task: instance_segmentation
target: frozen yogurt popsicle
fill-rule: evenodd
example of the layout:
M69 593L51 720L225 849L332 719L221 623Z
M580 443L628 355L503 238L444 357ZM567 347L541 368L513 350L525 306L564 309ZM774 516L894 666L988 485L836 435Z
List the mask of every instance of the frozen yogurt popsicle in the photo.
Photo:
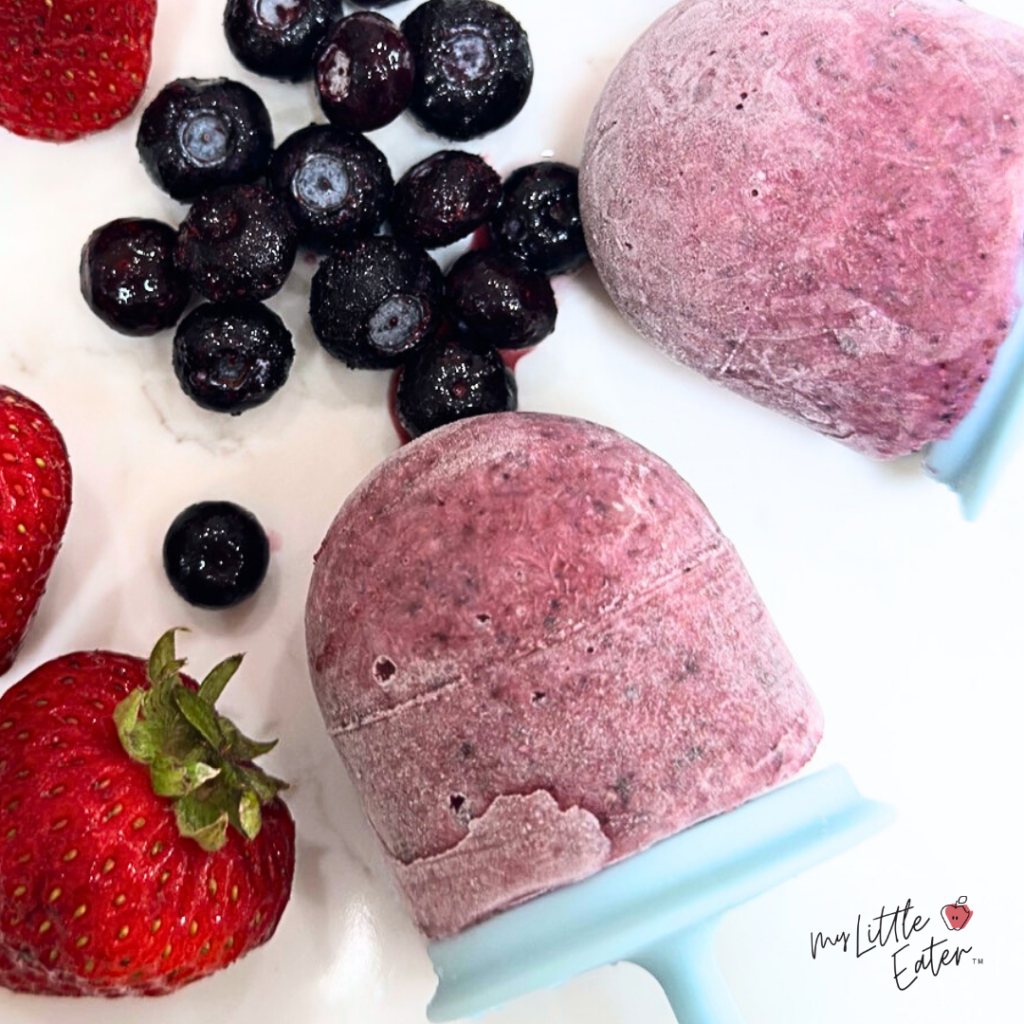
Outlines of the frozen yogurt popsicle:
M612 299L628 321L670 355L744 394L877 457L901 456L949 434L971 409L1016 313L1024 213L1024 30L949 0L683 0L641 36L613 73L591 119L581 174L581 203L590 252Z
M811 756L822 733L821 713L735 553L693 491L664 461L613 431L584 421L538 414L504 414L468 419L423 436L382 464L343 505L317 557L306 613L309 667L325 719L420 928L431 938L443 937L552 888L575 882L702 819L728 810L795 773Z

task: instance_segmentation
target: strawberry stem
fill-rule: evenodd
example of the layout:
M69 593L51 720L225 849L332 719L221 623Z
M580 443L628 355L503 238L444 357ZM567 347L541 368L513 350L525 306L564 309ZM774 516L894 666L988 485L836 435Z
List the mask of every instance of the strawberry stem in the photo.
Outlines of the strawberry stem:
M122 745L130 758L149 767L154 793L173 801L180 835L193 839L205 850L213 852L224 847L230 826L251 841L260 833L263 807L288 786L251 762L274 749L277 741L261 742L248 739L232 722L215 711L216 702L242 663L242 654L230 657L212 669L198 689L185 684L180 673L186 662L176 655L176 628L165 633L156 644L147 664L148 686L135 689L115 708L114 718Z

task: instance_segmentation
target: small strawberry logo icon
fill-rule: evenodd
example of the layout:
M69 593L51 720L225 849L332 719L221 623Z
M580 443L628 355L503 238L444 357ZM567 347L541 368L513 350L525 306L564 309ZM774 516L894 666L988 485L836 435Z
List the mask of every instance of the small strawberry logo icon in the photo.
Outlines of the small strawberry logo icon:
M960 897L955 904L950 904L943 907L941 913L942 918L948 930L959 931L965 927L974 915L967 905L967 897Z

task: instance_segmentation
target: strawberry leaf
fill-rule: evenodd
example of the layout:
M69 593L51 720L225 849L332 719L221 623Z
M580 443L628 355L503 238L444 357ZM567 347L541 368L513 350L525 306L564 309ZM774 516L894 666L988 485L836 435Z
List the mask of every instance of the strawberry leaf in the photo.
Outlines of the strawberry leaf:
M216 704L227 684L237 671L241 664L244 656L239 654L226 659L212 669L203 681L199 690L199 696L211 707Z
M176 798L189 795L220 774L221 770L201 761L194 761L190 763L182 763L170 757L159 756L151 763L151 779L154 791L159 796Z
M272 751L277 745L277 740L263 742L251 740L243 734L230 722L223 719L221 723L227 746L227 752L236 759L242 761L249 761L254 760Z
M175 689L173 695L176 704L186 719L207 742L218 752L227 746L226 738L218 721L219 717L210 705L197 693L182 686Z
M176 801L175 808L177 825L181 835L195 840L201 848L209 852L220 850L226 843L230 817L228 811L220 805L218 801L203 801L193 794Z
M248 791L243 794L239 803L238 814L240 830L249 839L255 839L262 827L261 803L259 797L253 791Z
M177 674L185 664L185 660L178 660L176 656L175 639L177 633L189 631L184 627L178 627L167 631L158 641L151 654L148 663L148 675L152 683L157 684Z

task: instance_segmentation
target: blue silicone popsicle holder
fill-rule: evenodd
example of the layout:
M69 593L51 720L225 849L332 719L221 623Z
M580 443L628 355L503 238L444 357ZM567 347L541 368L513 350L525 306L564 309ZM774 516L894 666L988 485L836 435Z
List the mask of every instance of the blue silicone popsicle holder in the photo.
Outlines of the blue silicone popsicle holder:
M926 469L938 480L946 484L959 495L964 515L968 520L976 519L1024 436L1024 263L1018 275L1018 294L1022 300L1022 308L1006 340L1000 347L989 378L970 412L948 439L932 444L925 458Z
M715 926L722 913L796 874L851 847L884 827L895 816L890 807L862 798L844 769L837 766L789 784L732 811L693 827L578 884L556 890L428 947L440 984L427 1012L431 1021L443 1022L476 1016L534 990L553 987L597 966L629 960L647 969L660 982L681 1024L742 1024L742 1016L719 969L714 947Z

